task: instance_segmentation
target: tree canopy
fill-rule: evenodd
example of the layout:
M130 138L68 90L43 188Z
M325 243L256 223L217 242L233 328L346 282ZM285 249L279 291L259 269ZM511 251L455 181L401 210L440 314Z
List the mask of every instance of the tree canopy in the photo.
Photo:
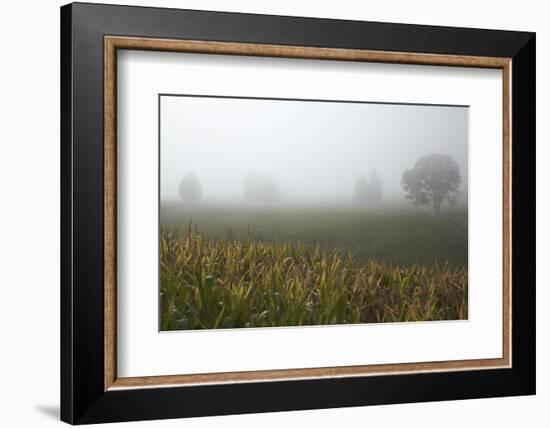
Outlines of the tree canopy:
M355 184L355 191L354 202L362 204L371 204L380 202L382 195L382 181L379 177L376 171L372 171L369 176L368 181L364 176L360 176L357 180Z
M278 185L275 179L269 175L251 173L246 176L244 184L244 191L245 197L249 202L258 203L265 203L269 204L278 202L280 198L280 194Z
M436 215L440 215L441 203L447 199L451 204L455 202L458 189L461 179L460 171L458 163L449 156L441 154L430 154L422 157L418 159L413 168L404 172L402 178L402 188L406 193L408 198L419 204L433 204Z
M181 181L179 187L179 195L182 200L188 202L199 202L202 196L202 187L197 177L194 174L190 173L185 175Z

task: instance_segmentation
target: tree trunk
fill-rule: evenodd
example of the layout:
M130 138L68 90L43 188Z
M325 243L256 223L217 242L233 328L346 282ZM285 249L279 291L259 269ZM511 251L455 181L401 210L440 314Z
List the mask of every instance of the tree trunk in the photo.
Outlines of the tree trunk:
M441 201L436 198L434 198L434 208L435 216L440 216L440 205Z

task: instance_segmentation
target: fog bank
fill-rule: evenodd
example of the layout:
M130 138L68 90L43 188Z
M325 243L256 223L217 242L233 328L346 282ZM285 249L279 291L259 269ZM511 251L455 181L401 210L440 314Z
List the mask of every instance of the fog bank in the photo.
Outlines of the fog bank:
M200 183L203 203L245 202L251 193L246 183L258 193L258 186L250 181L267 182L277 195L276 201L281 204L304 203L353 203L355 183L361 175L367 177L375 170L382 183L382 201L405 200L400 181L404 170L412 168L419 157L433 153L439 153L451 156L459 165L462 178L460 189L464 200L467 186L468 144L468 107L294 101L162 96L160 129L161 201L179 200L181 179L191 173Z

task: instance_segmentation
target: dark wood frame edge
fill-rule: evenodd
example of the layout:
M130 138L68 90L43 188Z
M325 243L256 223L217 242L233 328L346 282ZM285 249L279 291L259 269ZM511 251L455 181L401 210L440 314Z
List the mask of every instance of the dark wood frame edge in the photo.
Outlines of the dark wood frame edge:
M535 263L536 93L536 34L527 32L352 21L80 3L72 3L61 7L61 177L61 305L60 378L61 420L73 424L112 422L265 412L529 395L536 392L536 288ZM512 367L491 370L469 370L335 378L297 379L293 381L267 381L171 387L105 390L104 353L104 189L103 182L104 52L103 39L105 35L138 36L173 39L224 41L242 43L309 46L384 51L512 58L511 132L514 143L510 148L514 178L512 184L512 308Z
M110 36L104 36L105 59L104 126L105 155L104 182L105 225L104 232L105 254L104 267L105 289L105 389L195 385L240 382L246 382L400 374L420 372L503 368L511 366L511 228L511 186L510 146L511 102L510 86L511 78L511 58L387 52L363 50L237 43ZM116 374L116 66L116 51L122 49L192 53L349 61L490 68L501 69L503 76L503 357L498 359L485 359L412 363L274 370L124 378L118 378Z

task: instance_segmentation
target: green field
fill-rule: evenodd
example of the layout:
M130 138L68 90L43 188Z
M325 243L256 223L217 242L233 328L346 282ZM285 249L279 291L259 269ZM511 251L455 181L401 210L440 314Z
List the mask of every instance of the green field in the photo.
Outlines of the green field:
M323 207L267 209L219 206L205 206L187 207L182 204L163 204L161 211L161 226L166 230L186 232L190 224L208 236L243 240L250 236L261 242L300 242L313 247L318 246L326 250L337 248L345 253L350 252L358 262L378 261L397 266L408 266L416 263L427 266L447 262L457 266L466 266L468 261L468 250L467 211L463 209L448 209L436 218L429 209L399 206L375 209L348 207L343 208Z
M288 326L409 321L451 320L468 319L467 214L465 210L451 210L436 218L426 210L404 207L370 210L353 207L342 208L324 207L264 209L238 207L204 206L187 207L180 204L164 204L162 208L160 250L161 329L166 330Z

